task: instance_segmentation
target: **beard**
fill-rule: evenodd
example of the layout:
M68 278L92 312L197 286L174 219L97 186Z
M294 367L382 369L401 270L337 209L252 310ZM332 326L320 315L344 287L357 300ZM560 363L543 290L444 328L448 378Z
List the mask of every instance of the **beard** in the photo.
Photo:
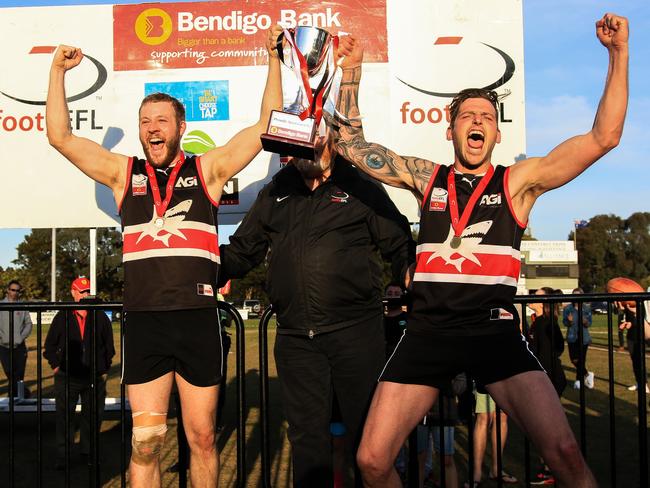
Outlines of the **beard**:
M305 159L297 158L292 159L292 164L296 167L303 177L308 178L315 178L319 176L324 172L325 168L323 168L320 161L313 161Z
M141 139L141 143L147 160L154 168L166 168L173 162L180 149L180 135L176 135L175 137L167 140L163 143L166 149L166 152L162 161L155 161L154 158L149 150L149 145Z

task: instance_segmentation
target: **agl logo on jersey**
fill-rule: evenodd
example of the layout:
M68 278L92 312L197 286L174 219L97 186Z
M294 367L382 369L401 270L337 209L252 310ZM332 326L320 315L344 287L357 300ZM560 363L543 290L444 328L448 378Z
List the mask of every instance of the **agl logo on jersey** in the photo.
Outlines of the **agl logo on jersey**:
M178 177L177 181L175 185L175 188L185 189L188 188L194 188L198 187L198 180L196 176L190 176L188 177Z
M482 195L481 200L480 198L479 206L496 206L501 205L502 201L501 192L496 194L489 194Z

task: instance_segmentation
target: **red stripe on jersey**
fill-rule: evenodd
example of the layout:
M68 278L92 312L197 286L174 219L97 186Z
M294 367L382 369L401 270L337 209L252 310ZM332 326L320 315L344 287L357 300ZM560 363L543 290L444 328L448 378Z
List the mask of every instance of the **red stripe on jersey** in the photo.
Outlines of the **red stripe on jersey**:
M178 229L187 239L164 231L160 231L159 236L154 237L150 235L146 235L138 242L141 232L135 232L123 235L123 252L125 255L131 252L137 252L158 249L190 248L204 250L219 256L218 238L217 234L195 229ZM168 240L166 235L170 235ZM164 244L166 240L168 245Z
M430 252L422 252L417 255L416 273L437 273L463 275L484 276L508 276L516 280L519 276L520 264L520 260L508 255L476 253L474 255L481 264L480 265L466 258L455 252L450 256L448 264L442 257L436 257L429 262L429 257L434 253ZM460 263L460 272L458 269L454 263Z

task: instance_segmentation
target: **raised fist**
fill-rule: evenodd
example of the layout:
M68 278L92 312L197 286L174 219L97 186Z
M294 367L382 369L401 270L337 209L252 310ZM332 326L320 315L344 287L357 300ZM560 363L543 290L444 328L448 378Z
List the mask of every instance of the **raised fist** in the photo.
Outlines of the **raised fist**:
M267 34L267 38L266 47L268 51L270 57L278 58L277 46L278 38L282 34L283 30L282 26L277 24L268 29ZM283 45L287 42L283 39Z
M66 71L75 67L80 63L83 58L83 54L80 48L72 47L73 46L60 45L56 51L52 62L52 66Z
M340 36L337 54L337 60L343 58L338 64L343 68L353 68L358 66L362 63L363 57L363 45L351 35Z
M596 22L596 34L601 43L608 49L614 48L618 50L627 46L629 33L628 28L628 22L627 18L610 13L606 13L602 18Z

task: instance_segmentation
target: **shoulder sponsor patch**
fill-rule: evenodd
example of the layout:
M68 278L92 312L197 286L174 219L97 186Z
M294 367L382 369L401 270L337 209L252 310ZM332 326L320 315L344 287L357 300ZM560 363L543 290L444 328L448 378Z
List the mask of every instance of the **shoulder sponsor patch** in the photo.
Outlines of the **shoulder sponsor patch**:
M132 196L143 196L147 195L147 183L148 177L143 174L132 174L132 180L131 184L132 188Z
M445 211L447 206L448 194L447 190L439 187L434 187L431 191L430 201L429 206L429 211Z

